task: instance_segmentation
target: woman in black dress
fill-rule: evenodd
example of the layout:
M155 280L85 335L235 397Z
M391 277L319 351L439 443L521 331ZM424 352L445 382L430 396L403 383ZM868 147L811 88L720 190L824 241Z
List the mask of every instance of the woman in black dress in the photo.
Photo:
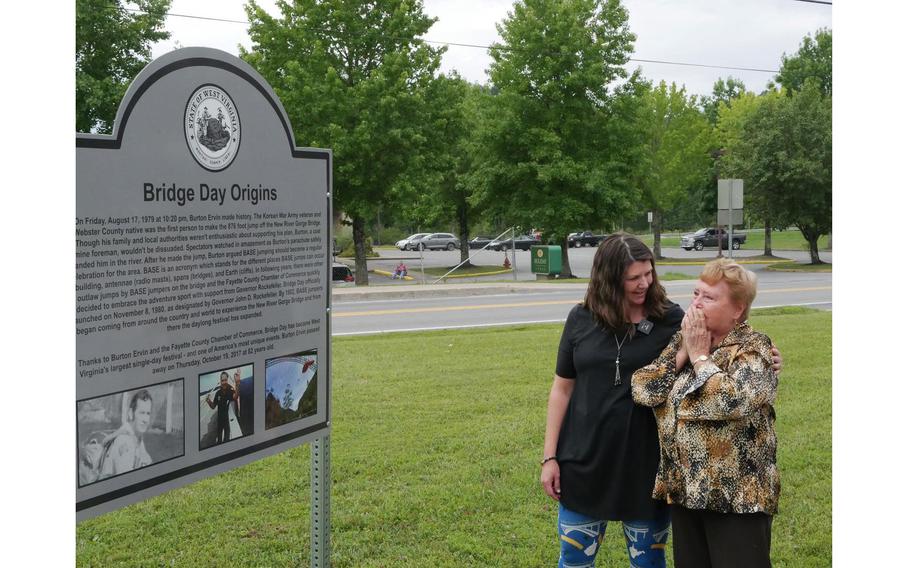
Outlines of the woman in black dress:
M573 308L568 316L559 347L555 376L549 397L541 482L548 496L559 501L558 527L561 550L559 567L592 567L608 520L622 521L631 567L665 567L664 551L670 527L668 506L650 497L660 456L656 425L651 409L633 404L630 386L632 372L654 361L680 326L684 313L679 306L670 302L657 277L651 251L639 239L622 233L608 236L595 253L589 285L583 303Z
M651 409L633 403L630 381L633 372L651 363L663 350L680 327L685 312L669 299L655 272L653 254L643 242L629 234L617 233L606 238L595 253L589 285L583 303L570 310L559 346L554 382L549 396L541 482L547 494L559 502L558 528L561 550L559 567L592 567L609 520L622 522L631 567L665 567L664 549L671 530L668 505L651 497L660 457L656 423ZM778 373L782 365L778 350L772 347L773 370Z

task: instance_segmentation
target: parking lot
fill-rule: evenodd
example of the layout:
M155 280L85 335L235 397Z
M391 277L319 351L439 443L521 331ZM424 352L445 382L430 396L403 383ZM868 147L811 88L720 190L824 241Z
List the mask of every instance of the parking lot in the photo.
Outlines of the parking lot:
M392 273L399 262L403 260L413 281L394 280L374 273L370 274L370 285L407 285L416 282L433 282L439 278L434 276L421 277L421 267L453 267L460 261L460 251L404 251L383 248L375 250L381 257L367 260L369 270L377 269ZM515 272L472 278L459 278L460 281L469 281L536 280L537 275L531 272L529 251L515 250ZM569 248L569 264L574 275L583 278L589 277L595 251L594 247ZM486 266L502 266L507 254L511 264L512 252L499 252L487 250L471 250L471 264ZM663 248L664 256L694 262L709 260L717 256L717 250L687 251L677 248ZM669 272L698 275L701 269L700 265L673 264L657 266L658 274ZM809 262L808 251L775 250L774 255L800 262ZM761 251L747 250L734 250L733 259L745 259L760 255ZM832 262L832 252L823 251L819 254L824 262ZM353 259L339 259L339 261L353 266ZM764 264L749 265L754 270L760 270Z

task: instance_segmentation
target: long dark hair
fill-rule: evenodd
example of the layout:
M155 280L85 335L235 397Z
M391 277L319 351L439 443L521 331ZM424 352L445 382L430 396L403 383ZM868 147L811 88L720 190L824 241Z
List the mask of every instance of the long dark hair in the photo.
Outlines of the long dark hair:
M620 232L609 235L599 246L594 257L589 285L582 305L591 312L597 322L606 329L620 331L629 329L625 305L624 280L626 269L636 261L649 261L652 268L653 281L647 292L644 306L647 317L662 318L667 308L668 301L664 287L659 283L652 252L642 241L631 235Z

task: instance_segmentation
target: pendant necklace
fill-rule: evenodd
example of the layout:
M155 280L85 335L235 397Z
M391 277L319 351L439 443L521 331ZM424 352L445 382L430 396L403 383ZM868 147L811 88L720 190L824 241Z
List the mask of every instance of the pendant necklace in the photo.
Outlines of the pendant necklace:
M614 331L614 339L616 343L617 347L617 351L615 363L615 373L614 386L618 386L621 385L620 367L620 355L621 349L626 340L629 336L628 329L624 335L624 336L622 341L619 341L617 336Z

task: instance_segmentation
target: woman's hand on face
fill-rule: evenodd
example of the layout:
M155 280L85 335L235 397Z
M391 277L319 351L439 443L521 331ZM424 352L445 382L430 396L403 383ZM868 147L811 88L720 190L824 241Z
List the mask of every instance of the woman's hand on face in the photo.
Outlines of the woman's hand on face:
M555 500L559 500L561 491L560 484L560 469L557 460L549 460L542 466L542 470L540 480L543 487L548 496Z
M690 305L683 320L681 329L683 340L683 346L687 353L690 360L694 359L701 355L709 355L710 351L710 336L707 330L704 313L693 305Z

